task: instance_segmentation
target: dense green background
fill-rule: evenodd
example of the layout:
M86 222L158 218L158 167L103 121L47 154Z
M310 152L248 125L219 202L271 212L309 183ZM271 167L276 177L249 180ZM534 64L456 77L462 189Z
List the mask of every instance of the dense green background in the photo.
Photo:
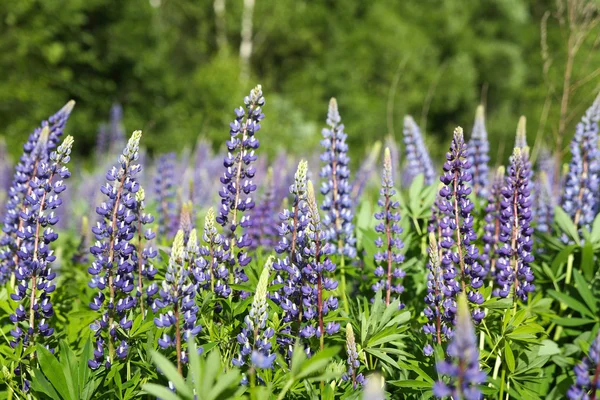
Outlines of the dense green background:
M426 139L435 156L441 155L454 125L462 124L470 131L475 107L483 97L488 106L488 126L492 142L493 160L502 150L506 156L511 146L496 145L513 135L519 114L528 115L529 141L536 135L549 83L555 86L547 125L540 131L549 143L557 126L568 29L554 13L548 20L548 51L552 59L548 75L544 75L540 41L540 23L545 12L558 12L555 0L488 0L484 1L442 0L399 1L393 0L314 0L308 1L256 0L250 78L246 83L239 80L239 50L243 0L226 0L226 45L218 47L213 0L19 0L0 0L0 135L6 136L11 153L15 156L29 131L71 97L78 102L68 129L76 138L76 151L85 155L91 153L99 123L107 119L111 103L119 102L124 106L126 130L143 129L146 135L144 143L154 153L194 143L199 134L210 138L218 147L226 136L233 109L255 83L262 83L267 103L261 141L271 154L280 147L292 152L308 151L317 143L329 96L337 96L355 160L364 153L362 144L384 136L392 129L400 141L403 115L410 112L421 124L426 116ZM583 45L575 62L574 82L600 67L600 52L593 46L599 35L597 29ZM570 109L578 117L570 119L568 133L598 89L599 77L595 76L574 92Z

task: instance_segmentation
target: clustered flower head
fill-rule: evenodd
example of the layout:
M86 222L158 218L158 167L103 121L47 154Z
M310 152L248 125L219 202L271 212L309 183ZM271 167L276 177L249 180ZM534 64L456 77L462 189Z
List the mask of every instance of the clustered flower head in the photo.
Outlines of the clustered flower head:
M106 174L107 181L100 189L106 200L95 210L100 218L92 230L97 242L89 249L95 259L87 271L92 275L88 286L98 291L90 304L91 309L100 313L100 318L90 325L96 340L95 345L94 358L87 363L93 370L103 364L107 368L111 367L115 356L121 359L127 358L129 344L123 339L119 340L119 328L126 332L132 327L129 311L136 305L137 296L133 295L135 286L134 272L136 268L134 259L136 248L131 241L135 237L138 206L137 194L140 188L137 177L142 167L134 162L138 159L139 145L142 131L134 131L119 159L118 166L113 166Z
M567 393L567 397L571 400L590 400L595 399L598 391L600 391L600 331L590 346L590 347L588 356L583 358L581 362L574 367L575 377L575 382L570 388Z
M437 365L438 374L447 378L447 381L441 380L434 384L433 391L434 395L438 398L450 397L454 399L477 400L482 398L481 392L477 386L485 382L486 374L479 368L479 354L477 346L477 340L468 306L468 303L465 295L461 294L458 299L457 321L456 322L455 333L451 342L448 346L447 352L452 361L441 360Z
M224 238L217 230L215 216L213 208L210 208L206 214L202 239L203 244L200 249L200 256L196 259L192 274L198 286L198 290L209 290L217 296L224 298L228 297L231 293L231 289L229 285L229 271L227 267L227 262L223 248Z
M244 250L252 245L251 240L247 233L237 231L238 224L244 230L250 227L252 223L249 214L243 215L244 212L252 210L255 204L250 194L256 190L256 186L253 182L256 170L252 164L257 158L255 151L259 146L259 142L255 135L260 129L260 121L265 117L261 110L265 103L261 86L257 85L244 100L246 110L241 107L235 110L236 118L230 125L230 132L231 138L226 142L228 153L223 162L225 171L220 180L223 186L219 193L221 200L221 204L216 221L224 227L228 226L230 231L223 246L228 256L229 267L234 268L237 263L239 268L235 270L235 283L248 281L243 269L251 260Z
M201 325L197 321L199 309L195 301L197 289L194 279L192 279L190 271L196 260L199 252L196 230L190 232L189 238L186 245L184 238L184 232L179 230L174 239L165 278L162 282L158 297L154 300L153 311L160 313L154 319L155 325L159 328L163 328L163 334L158 340L158 344L163 350L175 347L178 364L178 370L181 371L182 363L187 363L188 358L187 354L182 348L183 344L188 342L188 338L196 336L202 329Z
M532 252L533 240L533 229L530 225L532 220L531 206L532 202L529 181L530 175L528 157L528 148L515 148L511 158L505 185L502 189L502 196L500 218L501 225L499 239L500 243L497 251L498 257L496 268L495 279L498 287L494 290L494 294L500 297L507 297L514 288L515 299L520 298L524 301L528 299L528 294L536 288L533 284L534 276L529 265L534 259Z
M277 224L276 215L278 206L275 199L273 175L273 169L269 167L264 186L264 191L261 200L254 209L252 215L252 224L248 230L248 234L251 240L251 247L254 251L259 247L266 250L273 248L275 240L278 234L277 229Z
M600 159L600 151L598 147L599 131L598 123L600 119L600 94L592 106L587 110L580 123L577 124L576 131L570 146L572 156L564 185L562 200L562 207L572 219L578 228L585 228L589 230L597 212L597 198L599 185Z
M399 236L403 230L400 226L400 213L397 211L400 205L398 201L393 199L396 193L392 176L392 162L389 148L386 148L384 155L384 161L382 177L382 187L380 190L380 198L377 203L381 210L376 212L374 216L378 223L375 227L375 230L379 235L375 242L378 250L374 257L376 265L375 274L379 280L372 288L376 292L383 289L386 293L386 305L389 305L392 292L399 297L404 290L401 280L405 276L405 272L397 266L402 263L404 259L404 255L400 252L404 245ZM394 277L395 284L391 284ZM400 308L404 308L403 304L400 304Z
M465 143L462 128L459 127L455 129L450 149L446 156L447 161L443 165L443 174L439 180L445 185L438 191L441 198L439 206L444 216L439 222L442 238L440 243L443 253L441 261L444 273L445 285L444 291L447 298L456 298L457 294L462 291L466 293L470 302L478 305L483 303L483 295L477 291L483 284L486 270L478 263L478 250L474 243L477 238L473 225L474 221L472 213L474 205L470 199L472 177L469 171L471 166L467 156L467 147ZM483 319L485 313L475 306L473 312L473 318L477 324Z
M273 327L267 327L268 314L267 292L270 274L274 260L274 256L270 256L265 264L259 279L254 296L251 308L244 320L244 326L241 333L236 337L240 348L240 352L233 360L233 364L239 367L245 365L249 365L258 369L266 369L271 368L277 355L271 352L272 348L271 340L275 333Z
M24 222L20 217L20 213L25 207L25 198L32 193L30 182L36 174L39 163L46 162L60 140L67 122L67 121L76 102L70 101L47 120L42 122L41 126L37 128L29 135L28 140L23 146L23 152L15 168L15 172L10 186L8 190L5 211L2 221L2 235L0 239L0 283L6 282L14 272L19 264L19 257L17 251L21 246L22 239L16 235L24 226Z
M19 258L19 264L14 272L16 280L15 292L10 295L11 299L17 303L15 312L9 316L15 327L9 332L13 338L9 344L14 348L21 343L25 349L38 343L42 343L49 347L48 342L54 331L49 322L54 313L50 295L55 289L54 279L56 274L50 266L56 258L50 244L58 239L58 235L52 228L58 221L55 211L63 204L60 196L66 189L65 182L71 175L66 165L69 161L74 138L68 136L58 148L50 154L49 158L39 163L29 184L31 191L25 198L24 207L18 216L23 223L17 234L21 241L21 246L17 251Z
M502 195L502 189L504 185L505 175L505 168L501 165L497 170L490 188L486 206L484 210L484 233L482 238L484 245L480 260L485 272L486 276L495 273L496 258L496 254L500 237L501 227L501 216L503 196Z
M323 221L323 226L327 241L331 244L331 252L351 258L355 258L356 254L353 220L353 204L350 194L351 189L349 181L350 172L349 167L348 146L346 142L347 135L344 131L344 126L341 121L336 98L331 98L329 105L326 123L328 127L322 130L323 139L321 144L325 150L321 156L321 160L324 164L319 175L322 179L321 192L324 196L321 207L325 214Z
M403 183L406 185L410 184L417 175L423 174L425 183L427 185L433 184L436 178L435 171L429 153L425 144L419 127L414 120L412 116L405 116L404 121L404 126L403 131L406 156L407 161L404 172Z
M176 208L175 199L176 195L174 178L175 174L175 164L176 158L175 153L169 153L163 155L159 158L156 172L154 178L154 189L157 202L159 233L161 236L174 234L173 229L176 228Z
M360 363L357 350L356 342L352 326L349 322L346 327L346 349L348 358L347 359L348 368L346 373L342 376L342 380L351 382L355 390L358 385L363 386L366 380L362 373L357 373Z
M489 149L489 144L485 124L484 107L479 105L476 111L476 115L471 137L468 146L468 157L471 165L470 172L473 178L473 186L476 195L485 198L487 195L488 175Z

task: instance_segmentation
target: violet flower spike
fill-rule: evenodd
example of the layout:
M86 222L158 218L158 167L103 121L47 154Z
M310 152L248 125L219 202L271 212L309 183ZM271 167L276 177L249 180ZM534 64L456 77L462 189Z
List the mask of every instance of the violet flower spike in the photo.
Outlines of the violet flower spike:
M274 245L275 239L278 236L276 215L278 206L275 201L274 192L273 169L269 166L264 186L264 191L261 200L253 210L252 217L252 224L248 229L248 234L252 242L251 249L255 250L260 248L267 250L272 249Z
M391 295L392 291L398 297L405 291L400 281L404 278L405 272L399 266L404 260L404 255L400 252L404 246L402 241L399 236L402 232L400 225L400 214L398 210L400 205L398 201L394 200L396 193L392 176L392 163L390 150L387 147L384 154L384 159L382 177L382 187L380 190L380 198L377 203L381 210L376 212L374 217L378 222L374 230L380 235L375 241L375 244L379 250L374 256L376 265L375 274L379 280L371 288L376 292L380 290L385 290L385 299L386 305L390 305ZM400 303L400 309L404 308L404 304Z
M158 216L158 232L160 236L168 235L170 236L174 235L172 227L176 219L175 188L175 166L176 158L175 153L168 153L160 157L158 161L157 168L154 179L154 189L157 202Z
M595 400L597 392L600 391L600 332L599 332L589 348L589 353L587 357L584 357L582 361L574 367L575 377L575 382L569 389L567 392L567 397L571 400Z
M433 387L433 393L435 397L440 398L450 397L454 399L478 400L483 398L481 392L477 386L484 383L486 379L486 374L479 368L479 354L477 344L477 340L474 329L465 294L460 294L458 300L458 304L456 328L455 334L451 342L448 346L447 352L452 361L442 361L438 362L437 367L438 375L447 377L447 381L441 380L435 383Z
M135 196L136 200L135 212L137 223L137 243L136 250L132 255L132 260L135 264L137 268L137 289L136 296L140 309L141 314L145 317L145 313L144 304L151 305L153 296L158 292L158 286L154 283L150 283L147 287L145 292L146 299L143 298L144 294L144 279L150 282L154 280L157 270L151 261L158 256L158 251L152 247L151 241L155 238L156 234L150 227L144 229L144 226L152 224L155 218L150 214L145 212L145 191L141 186Z
M409 185L416 176L420 174L424 174L424 181L427 186L434 183L436 176L430 156L424 141L419 127L410 115L404 117L404 126L403 131L406 157L407 163L405 167L403 181L403 185Z
M485 223L484 228L484 233L482 238L484 245L480 260L487 277L490 273L494 275L496 271L496 266L497 258L496 256L500 241L502 201L504 199L502 195L502 189L504 185L505 176L505 168L501 165L497 170L490 189L486 206L484 210L484 217Z
M475 120L470 140L468 144L468 155L471 166L470 172L473 178L473 185L474 191L477 196L485 198L488 192L487 188L488 184L488 163L490 159L489 154L489 144L485 124L484 107L480 105L477 107Z
M347 361L348 367L347 372L342 376L342 380L351 382L353 389L357 389L358 386L363 386L365 383L365 376L361 373L356 374L360 365L359 356L357 350L356 342L352 326L349 322L346 327L346 343Z

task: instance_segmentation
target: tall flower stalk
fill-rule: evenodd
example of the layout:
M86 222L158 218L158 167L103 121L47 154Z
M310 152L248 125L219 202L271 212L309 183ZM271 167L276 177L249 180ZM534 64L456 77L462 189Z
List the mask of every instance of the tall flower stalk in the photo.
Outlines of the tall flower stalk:
M484 210L485 214L484 218L485 222L484 229L484 233L482 238L484 245L480 260L485 270L486 276L490 274L495 274L497 257L496 256L500 240L501 228L501 219L502 203L504 199L502 193L502 189L504 185L505 175L505 168L501 165L497 170L490 189L486 206Z
M72 99L56 113L44 122L29 135L28 141L23 145L23 152L15 168L15 172L8 193L2 227L2 237L0 237L0 284L14 277L14 271L19 266L20 258L17 250L22 247L22 238L18 237L17 233L27 227L19 215L26 208L25 199L32 194L33 189L30 184L31 180L36 176L38 167L42 162L46 162L60 140L67 122L75 103Z
M441 228L442 238L440 246L443 250L443 255L441 261L444 272L446 297L455 297L461 292L465 292L470 302L476 304L473 310L473 318L477 324L483 319L484 313L476 306L483 303L483 296L477 291L483 284L485 271L478 261L478 250L474 243L477 238L473 225L474 219L471 213L474 207L470 199L472 177L469 171L471 166L467 156L467 147L465 143L462 128L458 127L454 132L453 139L443 167L444 172L440 179L444 186L438 191L441 198L439 206L441 211L445 214L439 223Z
M433 394L438 398L450 397L454 399L477 400L482 398L481 392L477 386L485 382L486 374L479 368L479 354L477 346L477 340L470 314L467 300L465 295L461 294L458 299L458 303L457 318L455 332L453 339L449 345L447 352L452 361L447 361L443 360L437 363L437 367L438 375L447 377L447 381L441 380L435 383L433 389Z
M403 185L409 185L416 176L420 174L424 174L424 180L426 185L433 184L436 178L436 174L428 151L426 147L419 127L414 120L412 116L405 116L404 121L404 126L403 131L406 157L407 163L405 167L403 181Z
M263 249L268 250L273 248L275 239L277 236L277 227L276 214L278 206L275 201L275 197L273 175L273 169L269 166L264 186L264 191L261 200L254 209L252 215L252 225L247 230L252 242L251 247L254 251L259 247Z
M381 210L375 213L375 219L380 222L376 225L375 230L380 236L375 240L375 244L380 250L374 256L376 265L375 274L380 280L372 287L375 292L384 288L386 305L390 305L391 293L393 292L399 297L404 290L400 280L405 276L404 271L398 267L404 260L404 255L399 252L405 246L399 236L402 231L400 224L399 202L393 199L396 193L392 176L392 161L389 148L385 148L382 176L382 187L380 190L380 198L377 202ZM392 277L397 281L392 286ZM400 303L402 309L404 305Z
M571 400L581 400L585 399L592 400L596 400L598 392L600 391L600 332L599 332L590 347L588 356L583 358L582 362L575 366L574 370L576 379L574 384L570 388L567 393L567 397Z
M220 179L223 186L219 194L221 198L221 205L216 221L224 227L228 227L229 231L224 244L224 248L227 253L229 267L235 271L232 275L235 283L248 281L243 269L250 261L251 257L247 255L245 249L251 246L251 240L244 230L248 229L252 223L249 215L242 215L246 211L251 211L255 205L250 194L256 190L256 186L252 181L255 175L256 169L252 164L257 158L255 151L259 146L259 142L255 135L260 128L260 122L265 117L261 110L265 103L261 86L257 85L244 99L245 109L241 107L235 110L236 118L230 125L230 132L231 138L226 142L228 153L223 162L225 169L224 175ZM238 225L242 227L241 232L237 230Z
M89 286L98 291L90 304L90 308L101 313L100 318L90 325L96 340L94 358L87 363L94 370L104 363L106 368L110 368L116 356L120 359L126 358L128 353L128 344L124 338L118 344L119 328L126 332L132 327L132 321L129 316L129 311L135 306L136 300L132 295L135 285L133 255L135 251L135 245L131 243L136 231L136 211L138 207L136 196L140 188L137 177L142 167L136 163L142 131L134 131L119 159L118 166L113 166L106 174L107 181L100 189L106 200L96 210L99 220L92 230L97 240L90 250L95 259L87 271L92 275Z
M511 158L505 185L502 189L503 198L500 211L501 229L499 239L501 243L497 251L498 257L495 277L498 288L494 290L494 294L500 297L506 297L513 293L515 302L518 297L526 302L529 293L533 291L535 287L533 283L534 277L529 265L534 259L532 252L533 238L533 230L530 224L532 219L531 210L531 192L529 182L531 174L528 158L528 147L523 148L515 148Z
M348 323L346 327L346 344L347 360L348 368L346 373L342 376L342 380L351 382L354 390L360 385L361 386L365 384L365 379L362 373L357 373L360 363L358 354L357 349L355 337L351 323Z
M203 329L197 322L199 308L195 302L197 287L191 275L191 271L198 256L197 234L195 230L191 231L186 245L184 241L184 232L179 230L174 239L167 269L158 297L154 301L154 310L160 310L160 314L153 320L156 326L163 329L163 334L158 340L159 346L163 349L175 348L177 360L177 368L180 374L182 373L182 365L188 361L188 356L183 347L190 337L194 337Z
M175 199L176 197L174 180L175 176L175 166L176 158L175 153L170 153L161 156L158 161L157 168L154 178L154 189L157 202L158 215L159 235L164 236L173 233L173 226L176 222L176 208Z
M137 236L137 241L136 250L132 255L132 260L135 264L137 268L137 287L136 296L142 316L145 316L144 304L151 304L153 295L157 292L158 288L155 284L151 284L146 287L146 299L143 298L144 294L144 277L148 281L153 281L156 274L158 271L151 262L158 254L157 250L152 247L151 242L156 235L151 228L144 229L145 226L153 223L154 217L150 214L145 212L145 191L141 186L136 194L136 206L135 210L137 227L136 226Z
M346 299L345 257L352 259L356 257L356 240L354 236L353 215L353 205L350 197L349 168L348 146L346 142L347 135L344 131L344 126L341 121L336 98L331 98L329 105L326 122L328 126L322 132L324 138L321 143L325 150L320 159L324 164L320 173L322 180L321 193L325 196L321 207L325 214L323 222L325 238L332 246L331 252L339 255L341 280L341 293Z
M17 233L23 244L18 251L20 262L14 273L17 281L15 292L10 295L11 299L18 303L15 312L9 316L14 325L10 333L13 338L9 345L14 348L21 343L25 352L40 342L50 349L50 338L54 331L49 322L54 314L53 306L50 297L55 288L54 280L56 273L52 271L51 264L56 258L50 245L59 238L52 228L59 221L55 213L62 203L60 194L66 190L65 180L71 175L66 166L70 159L73 140L72 136L67 136L61 145L50 155L49 159L38 164L35 174L30 182L31 192L25 199L24 208L20 213L20 218L23 222L23 227ZM34 352L30 357L34 358Z
M473 178L473 185L474 191L477 196L485 198L487 196L488 176L489 148L489 144L485 124L484 105L478 105L476 112L475 120L470 140L468 144L468 155L471 166L470 172Z
M193 275L198 285L198 290L202 289L209 290L218 297L227 298L231 293L231 289L229 285L229 272L225 253L223 248L224 238L217 230L215 216L213 208L210 208L206 214L202 239L204 243L200 249L200 256L196 261L193 271Z

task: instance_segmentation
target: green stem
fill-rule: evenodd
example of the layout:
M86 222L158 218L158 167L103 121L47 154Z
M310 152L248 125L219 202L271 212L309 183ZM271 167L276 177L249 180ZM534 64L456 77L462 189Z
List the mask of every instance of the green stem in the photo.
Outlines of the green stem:
M344 311L348 314L349 314L349 308L348 301L346 293L346 288L345 265L345 258L342 253L340 262L341 280L341 284L340 288L343 300L344 307ZM342 245L341 240L338 244L338 249L342 249Z
M505 369L502 369L501 381L500 388L499 397L497 398L502 399L504 396L504 391L505 373Z

